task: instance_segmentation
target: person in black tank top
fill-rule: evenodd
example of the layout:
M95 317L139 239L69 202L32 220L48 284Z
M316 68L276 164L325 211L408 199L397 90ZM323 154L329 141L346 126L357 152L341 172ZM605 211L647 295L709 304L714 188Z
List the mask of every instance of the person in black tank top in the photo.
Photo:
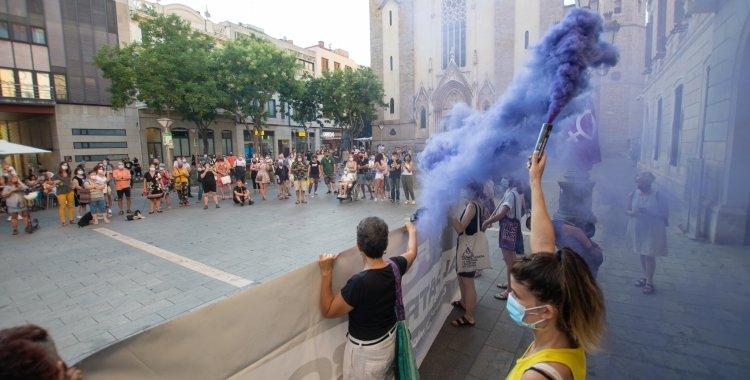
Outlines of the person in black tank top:
M464 234L471 236L478 232L478 224L481 224L481 207L478 198L483 195L483 185L476 183L472 183L466 189L462 189L462 197L468 200L465 208L461 215L460 219L456 219L452 210L449 210L449 220L453 228L459 235ZM452 325L457 327L470 326L474 326L474 312L477 301L477 294L474 281L476 271L462 272L457 273L460 291L461 295L461 299L451 303L452 306L465 311L463 316L453 321Z
M212 196L215 204L215 208L220 208L218 203L218 199L216 193L216 182L218 177L217 172L214 166L209 162L204 165L205 170L201 173L203 190L205 194L204 203L204 210L208 208L209 196Z
M410 223L406 223L405 228L409 234L407 253L387 259L395 265L383 260L388 243L389 226L379 217L368 217L361 221L357 228L357 245L364 264L364 270L350 278L339 294L334 297L332 290L332 275L333 261L339 256L330 254L319 255L322 278L320 304L322 315L326 318L338 318L349 314L348 330L343 362L343 380L392 378L395 355L395 330L397 319L394 309L396 298L396 281L394 270L398 270L402 276L408 271L417 255L417 239L415 227ZM379 366L385 359L389 362L384 366Z
M314 194L310 196L317 195L318 184L320 176L320 169L321 167L318 161L316 156L313 156L309 166L309 176L308 193L309 196L314 186Z

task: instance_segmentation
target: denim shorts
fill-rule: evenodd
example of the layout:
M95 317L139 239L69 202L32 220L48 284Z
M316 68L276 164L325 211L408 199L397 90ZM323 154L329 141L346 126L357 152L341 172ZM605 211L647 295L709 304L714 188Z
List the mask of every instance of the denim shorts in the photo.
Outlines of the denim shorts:
M96 200L91 200L89 204L88 204L91 214L105 214L107 211L106 204L104 200L105 199L100 199Z

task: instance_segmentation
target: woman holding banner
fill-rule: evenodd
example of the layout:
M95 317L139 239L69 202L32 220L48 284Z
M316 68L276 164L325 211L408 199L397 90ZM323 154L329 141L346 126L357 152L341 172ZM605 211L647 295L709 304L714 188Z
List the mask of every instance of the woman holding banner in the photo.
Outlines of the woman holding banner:
M343 363L343 380L380 380L394 377L394 367L397 318L394 308L397 298L397 289L400 290L397 280L409 270L417 255L417 239L415 226L407 222L405 227L409 235L406 253L392 258L387 261L383 259L388 243L389 226L379 217L369 217L362 220L357 227L357 246L364 264L364 270L350 278L339 294L334 297L332 290L332 276L333 262L339 255L327 254L319 254L319 260L322 276L320 303L322 315L326 318L340 318L348 313L349 317L348 331ZM393 272L398 269L399 275Z
M546 163L546 155L538 162L538 152L535 152L529 165L533 202L531 228L531 248L533 253L515 262L509 271L513 292L509 294L507 309L511 318L519 325L533 330L534 340L509 374L507 380L544 379L578 380L586 378L586 352L597 350L602 335L605 316L605 307L602 293L584 260L574 251L568 248L555 251L555 237L552 224L546 208L540 180Z
M494 215L484 222L483 229L487 229L495 222L500 221L499 245L502 253L503 259L506 264L507 268L511 268L516 258L517 253L523 254L523 240L520 223L522 215L522 196L520 195L516 186L516 181L509 175L504 175L500 182L502 187L507 189L500 206L495 210ZM508 271L508 282L496 285L500 288L505 289L503 293L494 295L496 299L503 300L507 300L512 288L509 281L510 274Z

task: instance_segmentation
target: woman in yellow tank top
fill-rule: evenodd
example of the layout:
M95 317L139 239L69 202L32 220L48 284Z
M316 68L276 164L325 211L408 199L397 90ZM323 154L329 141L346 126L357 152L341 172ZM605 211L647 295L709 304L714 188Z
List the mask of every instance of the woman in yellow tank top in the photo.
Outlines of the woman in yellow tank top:
M604 326L605 310L603 295L584 260L573 250L566 248L555 252L555 238L550 218L546 208L540 180L546 163L546 154L537 164L538 152L535 152L529 165L532 192L531 249L534 253L516 261L511 269L511 286L513 290L508 299L507 309L512 319L521 326L533 329L534 340L522 358L518 359L515 366L508 375L507 380L584 380L586 376L586 352L597 351Z

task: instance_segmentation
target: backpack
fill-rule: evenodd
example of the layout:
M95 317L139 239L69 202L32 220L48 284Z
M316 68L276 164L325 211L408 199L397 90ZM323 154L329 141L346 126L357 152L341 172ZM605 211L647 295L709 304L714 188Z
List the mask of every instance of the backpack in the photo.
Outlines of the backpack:
M80 228L90 225L89 224L93 218L90 212L85 213L77 223L79 227Z

